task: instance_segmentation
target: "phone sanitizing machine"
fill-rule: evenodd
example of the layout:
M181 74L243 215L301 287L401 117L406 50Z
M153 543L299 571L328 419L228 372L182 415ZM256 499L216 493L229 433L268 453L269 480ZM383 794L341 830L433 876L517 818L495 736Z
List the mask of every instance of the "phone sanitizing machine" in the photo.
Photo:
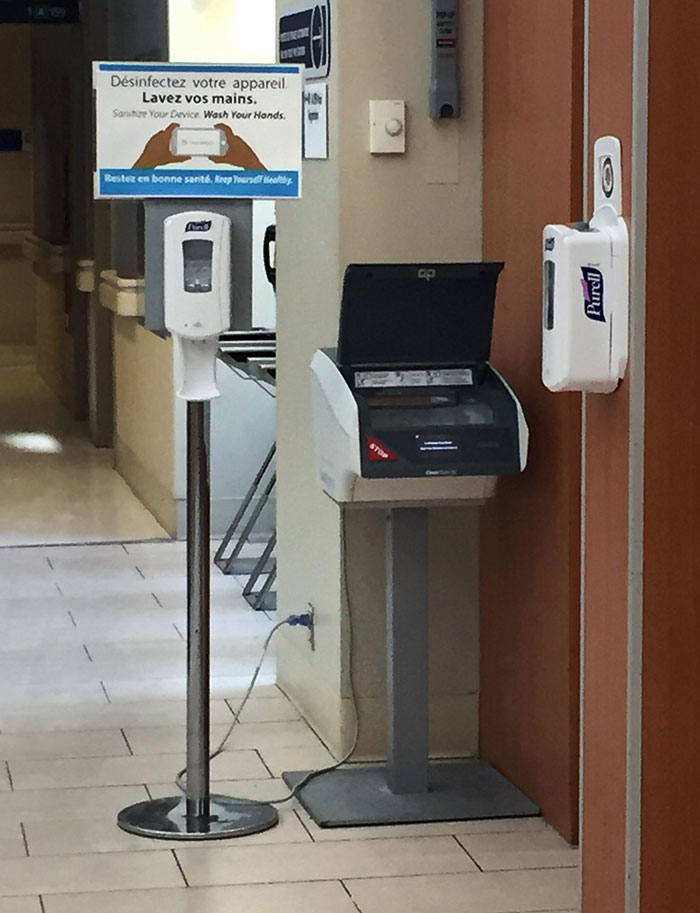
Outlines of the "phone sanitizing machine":
M386 766L349 766L313 779L300 792L301 801L317 822L324 827L536 815L539 810L517 788L487 764L476 760L459 763L430 763L428 697L428 507L443 505L481 505L494 494L499 475L520 473L526 468L529 436L524 413L512 389L489 363L496 290L502 263L420 265L350 265L345 276L338 348L318 351L311 362L316 461L323 490L344 509L384 509L387 522L387 697L389 758ZM306 772L285 773L287 784L300 784Z
M197 210L171 213L162 221L163 254L164 323L175 342L181 384L176 394L187 402L187 599L188 628L187 661L187 765L180 776L186 776L185 795L148 800L122 810L117 822L124 831L147 837L176 840L205 840L247 835L269 829L278 822L278 811L265 803L210 794L210 578L211 508L207 425L209 401L219 396L215 374L219 337L231 325L231 219L218 211Z

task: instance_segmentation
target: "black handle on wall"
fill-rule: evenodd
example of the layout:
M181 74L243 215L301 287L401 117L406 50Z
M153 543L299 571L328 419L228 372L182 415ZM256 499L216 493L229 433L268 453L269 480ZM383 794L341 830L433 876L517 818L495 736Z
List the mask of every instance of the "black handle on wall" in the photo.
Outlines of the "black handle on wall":
M263 254L264 260L264 266L267 278L271 285L276 291L276 269L274 264L273 245L276 245L276 225L270 225L266 230L264 238Z

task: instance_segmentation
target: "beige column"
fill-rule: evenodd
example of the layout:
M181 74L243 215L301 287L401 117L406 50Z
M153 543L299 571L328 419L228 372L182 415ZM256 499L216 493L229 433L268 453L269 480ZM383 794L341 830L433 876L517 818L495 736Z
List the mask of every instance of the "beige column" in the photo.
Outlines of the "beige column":
M454 121L433 122L428 116L430 73L430 4L423 0L405 0L400 4L352 0L335 0L332 5L333 48L330 79L330 159L305 162L303 201L278 203L279 459L279 616L315 607L317 649L312 653L302 631L283 632L278 649L279 683L338 755L346 748L353 732L349 685L349 630L342 562L342 526L339 508L320 492L312 463L309 363L316 348L335 345L343 271L350 262L481 260L482 68L482 3L461 2L463 117ZM431 583L430 598L432 750L435 755L462 756L477 751L478 655L478 515L470 509L443 509L431 511ZM362 735L358 757L382 758L385 750L384 656L384 523L380 512L358 512L347 517L347 588L353 620L354 678L360 706ZM368 150L369 99L405 99L408 112L408 147L405 156L371 156Z

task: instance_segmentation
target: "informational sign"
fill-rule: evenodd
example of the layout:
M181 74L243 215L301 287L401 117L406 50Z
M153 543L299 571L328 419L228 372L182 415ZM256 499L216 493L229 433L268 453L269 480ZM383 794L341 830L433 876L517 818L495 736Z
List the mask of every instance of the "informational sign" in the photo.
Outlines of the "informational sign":
M304 92L304 159L328 159L329 137L328 90L328 83L308 85Z
M96 106L96 151L95 198L295 198L301 195L302 125L302 68L298 66L248 66L159 63L118 63L98 62L93 65Z
M331 65L331 17L330 0L320 0L316 3L304 5L288 11L280 17L279 32L279 58L281 63L300 64L305 65L305 80L324 79L329 76Z
M31 0L0 0L0 23L61 24L71 24L80 22L79 9L79 0L53 0L53 2L38 2Z

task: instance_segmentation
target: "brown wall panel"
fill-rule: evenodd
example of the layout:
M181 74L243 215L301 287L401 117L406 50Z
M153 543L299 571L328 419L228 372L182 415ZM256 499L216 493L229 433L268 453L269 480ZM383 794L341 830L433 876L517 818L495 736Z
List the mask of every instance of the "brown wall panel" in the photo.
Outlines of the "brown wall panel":
M612 395L590 395L587 399L586 457L586 510L584 714L583 913L625 913L627 715L628 488L629 480L629 391L625 383ZM623 146L624 195L625 216L629 219L631 187L632 92L634 0L591 0L590 65L590 109L591 143L599 136L612 134L620 138Z
M546 222L576 220L581 216L583 3L576 0L489 1L486 5L486 30L484 258L506 260L498 297L493 360L520 396L531 427L531 462L523 477L502 480L498 497L482 513L482 626L481 753L541 805L548 819L572 841L577 838L580 483L580 396L550 394L541 383L541 238Z
M672 3L673 16L663 4L651 3L648 218L646 463L645 470L645 545L643 683L642 913L674 913L697 908L700 883L700 668L697 645L700 640L700 402L700 315L697 294L700 121L693 103L700 86L700 5Z

